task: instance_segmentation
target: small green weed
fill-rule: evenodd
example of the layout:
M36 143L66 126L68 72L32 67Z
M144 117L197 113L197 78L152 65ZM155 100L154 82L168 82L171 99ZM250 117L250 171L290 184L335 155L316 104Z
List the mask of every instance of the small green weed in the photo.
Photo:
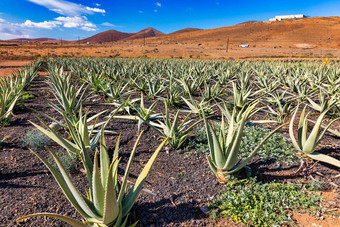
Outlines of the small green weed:
M307 213L320 216L324 211L320 205L323 198L310 191L313 187L306 186L300 182L298 183L282 183L278 182L262 183L256 181L256 178L252 178L241 180L231 177L230 181L226 184L226 191L221 193L220 197L209 206L210 212L210 217L215 219L223 216L229 218L238 223L243 223L248 225L246 226L278 226L295 225L288 211L295 211Z
M22 99L23 101L27 100L32 99L36 96L35 95L28 93L26 93L22 95Z
M24 134L22 139L24 144L30 148L35 151L43 149L45 149L45 145L46 146L50 143L50 139L46 135L42 133L38 130L29 130Z

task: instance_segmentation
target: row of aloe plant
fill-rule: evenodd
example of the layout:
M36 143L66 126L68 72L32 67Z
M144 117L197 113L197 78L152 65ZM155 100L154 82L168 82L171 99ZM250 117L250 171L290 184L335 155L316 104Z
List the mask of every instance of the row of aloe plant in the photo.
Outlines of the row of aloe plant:
M339 81L332 84L333 76L322 77L317 74L307 87L299 82L308 80L308 76L299 77L293 73L305 74L320 72L310 65L310 71L300 71L300 65L276 64L276 67L260 63L208 62L144 60L104 59L57 59L56 63L49 59L50 85L58 104L51 103L52 107L63 116L63 120L57 120L45 115L55 124L49 125L42 121L44 127L32 123L40 130L71 153L76 154L82 162L88 178L89 190L87 197L79 195L66 173L57 156L51 151L58 166L58 170L37 154L56 178L68 199L85 219L84 223L94 226L126 225L127 215L138 194L143 182L164 142L159 147L148 163L148 169L144 170L129 193L126 192L126 181L135 150L133 150L122 182L117 182L118 154L118 144L110 167L107 154L103 148L105 144L104 134L109 122L117 118L130 119L138 122L138 132L144 122L163 137L167 137L169 144L175 149L180 148L196 125L203 121L206 129L209 147L208 163L220 182L224 182L227 175L238 171L249 163L259 149L267 139L283 126L293 112L289 132L294 145L302 154L314 159L332 164L340 167L339 161L327 156L315 152L316 147L329 129L330 124L321 132L323 117L331 110L338 109L339 89ZM240 144L246 122L258 111L267 112L277 119L252 121L259 123L276 123L280 125L267 135L245 160L239 160ZM115 107L109 113L105 121L98 123L99 116L106 112L97 113L89 119L88 114L83 114L82 105L86 87L72 84L71 74L63 71L63 67L88 85L95 94L105 95L110 105ZM307 102L313 108L322 112L307 140L307 129L308 119L304 117L302 111L298 132L298 143L295 139L293 125L298 108L295 103ZM220 130L216 131L207 120L220 111L223 116ZM43 214L28 215L28 217L45 215L58 218L76 226L83 226L81 222L55 214ZM321 100L315 103L313 83L320 92L331 91L330 96L323 95ZM61 138L55 125L65 127L72 140ZM156 112L157 100L163 100L165 107L165 115ZM169 110L170 106L186 107L172 115ZM107 211L106 193L111 193L110 197L114 200ZM101 141L99 158L101 175L99 175L97 144ZM329 66L325 67L332 76L335 70ZM299 83L292 82L285 77L293 76ZM145 95L149 100L149 108L144 102ZM187 117L181 118L181 112L188 112ZM124 201L130 201L128 208L124 208ZM91 120L95 123L91 126L87 126ZM128 199L122 199L122 193L126 195ZM114 190L107 185L115 185ZM90 153L95 155L91 161ZM108 178L114 178L109 184ZM323 67L317 69L325 72ZM228 126L226 130L224 118ZM101 130L95 129L101 126Z
M8 124L10 121L13 114L13 110L18 102L22 97L23 93L27 90L30 84L37 75L37 73L42 64L42 60L36 60L30 65L20 69L8 76L0 77L0 124Z
M29 88L30 84L37 75L38 71L42 64L42 60L38 59L31 64L16 71L10 75L6 76L0 77L0 125L3 126L9 125L15 109L22 100L23 95L27 90ZM7 137L5 134L4 136L0 137L0 146L4 142Z
M59 185L66 197L74 207L84 218L82 222L66 216L52 213L36 213L19 218L17 221L37 216L45 216L59 219L73 226L123 226L127 225L129 211L133 206L141 190L144 182L158 154L166 141L165 139L155 151L130 189L128 189L128 180L131 167L137 148L143 132L139 133L137 140L131 153L125 171L123 179L119 181L118 170L120 161L119 152L120 134L117 140L114 153L111 162L108 153L105 138L105 133L113 132L105 129L116 114L124 105L121 105L113 112L108 117L105 121L98 123L98 117L106 111L89 116L89 113L83 113L82 105L86 99L85 95L86 89L84 86L80 86L73 82L69 73L65 72L62 68L50 61L48 65L49 75L47 79L52 92L55 98L56 102L50 102L50 106L58 113L62 116L62 120L57 120L43 113L36 111L36 115L43 126L35 123L31 122L36 128L62 147L73 157L79 158L85 170L88 182L88 189L85 196L77 189L59 157L52 150L48 149L58 167L56 167L37 152L32 151L46 166L50 171ZM58 131L64 129L71 138L64 138ZM53 123L49 124L42 120L41 115Z
M98 80L103 82L94 84L89 83L93 88L98 84L119 83L119 93L124 95L114 97L113 103L119 103L128 100L128 106L136 110L137 114L133 115L129 110L128 116L117 116L117 117L139 121L139 129L142 122L146 122L161 135L176 135L176 131L170 127L170 121L165 119L161 122L159 113L153 113L157 102L152 103L149 109L145 109L142 97L140 106L136 105L136 98L131 103L128 97L132 94L140 92L150 99L155 99L165 100L166 107L173 105L181 106L185 105L187 109L180 112L189 112L201 116L215 114L217 105L230 124L232 119L240 123L245 115L252 104L261 99L262 109L272 119L255 122L284 124L298 108L303 102L311 108L320 113L320 117L312 134L319 133L320 128L324 127L324 132L317 136L318 140L309 139L314 145L312 153L327 130L339 137L339 132L322 125L322 119L326 114L331 112L335 113L335 121L339 115L340 93L340 84L338 64L330 65L325 65L318 63L268 63L192 61L146 60L128 60L120 59L100 60L101 70L97 67L94 75L91 67L85 67L75 70L72 65L73 59L64 60L59 59L60 63L65 65L65 61L70 65L71 70L87 82L91 80L85 79L97 75ZM339 163L330 158L320 158L321 155L309 155L309 157L339 166ZM178 112L173 119L178 130L190 120L186 118L178 128ZM95 60L89 59L83 59L75 62L82 64L90 62L95 66L99 63ZM93 89L113 99L112 93L107 92L103 89ZM182 143L170 143L174 148L178 148ZM294 138L294 130L290 129L290 137ZM110 70L110 66L114 66L114 72ZM167 112L165 118L170 119ZM233 117L230 111L234 109ZM293 118L290 125L293 125ZM301 150L297 145L297 150Z
M328 114L339 115L339 93L340 85L338 63L326 66L319 63L264 63L200 61L154 60L136 59L132 60L120 59L83 59L79 60L69 59L58 59L60 63L91 85L93 90L115 100L127 97L133 92L141 92L150 99L165 99L172 106L179 106L187 103L182 97L188 100L192 97L201 97L199 104L203 105L217 100L226 99L234 105L241 107L254 98L262 95L268 108L268 115L275 120L281 121L285 114L295 111L291 109L292 103L303 102L320 112L329 107ZM276 100L272 97L276 95Z

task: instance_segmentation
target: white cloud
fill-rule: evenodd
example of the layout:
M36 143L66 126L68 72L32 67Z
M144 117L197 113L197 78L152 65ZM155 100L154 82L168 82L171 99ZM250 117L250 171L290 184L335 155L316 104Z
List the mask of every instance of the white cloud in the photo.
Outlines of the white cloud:
M87 10L98 13L105 13L107 12L103 9L95 8L86 7L86 11Z
M156 9L153 11L156 13L159 11Z
M89 14L100 13L105 14L106 10L99 8L101 4L95 3L96 8L93 8L79 4L74 3L67 0L25 0L41 6L45 7L51 11L55 12L61 15L63 15L56 18L47 21L37 22L32 21L28 19L23 23L12 23L0 18L0 39L27 38L31 37L27 34L34 32L34 29L53 29L57 28L60 30L67 28L71 28L80 29L86 31L96 31L96 25L88 20L84 15ZM110 26L115 26L111 23ZM106 26L109 26L107 23Z
M50 21L38 22L38 23L30 21L31 20L26 20L24 23L20 24L20 26L25 27L31 28L35 28L50 29L58 27L58 25L61 25L61 22L55 21Z
M30 36L22 31L21 31L22 29L16 25L11 23L6 22L4 19L1 19L0 22L0 39L4 40L18 38L29 38Z
M137 12L141 13L145 13L141 10Z
M95 31L96 29L96 25L89 21L87 19L85 16L76 16L72 17L58 17L53 20L49 21L39 22L33 22L27 19L24 23L20 24L14 24L17 26L24 28L39 28L43 29L62 28L60 27L69 28L75 28L87 31Z
M105 22L100 25L111 27L117 27L117 26L113 24L108 22Z
M104 13L105 13L105 9L93 8L74 3L64 0L26 0L31 2L45 7L52 11L65 16L79 16L83 14Z
M95 6L100 7L102 5L98 3L94 3L94 5L97 5Z
M162 7L162 4L160 2L156 2L155 5L159 7Z
M76 28L87 31L95 31L96 29L96 25L89 21L87 19L85 16L79 17L80 16L77 16L73 17L59 17L55 18L55 20L62 23L64 28Z

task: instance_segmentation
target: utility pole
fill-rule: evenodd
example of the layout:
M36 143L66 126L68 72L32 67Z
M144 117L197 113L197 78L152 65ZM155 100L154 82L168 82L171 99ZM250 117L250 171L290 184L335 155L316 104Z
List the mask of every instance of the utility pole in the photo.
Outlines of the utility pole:
M61 43L61 47L63 44L63 42L61 41L63 41L61 37L60 41Z
M227 42L226 53L228 52L229 46L229 35L227 38Z
M78 36L78 44L80 47L80 36Z
M146 46L146 35L144 31L144 46Z

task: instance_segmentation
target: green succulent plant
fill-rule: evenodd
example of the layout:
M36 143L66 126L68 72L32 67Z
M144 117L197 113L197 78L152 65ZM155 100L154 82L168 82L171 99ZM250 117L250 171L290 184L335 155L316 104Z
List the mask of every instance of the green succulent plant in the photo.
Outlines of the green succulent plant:
M340 167L340 161L334 158L324 154L315 151L316 147L319 145L325 134L333 122L337 120L337 119L332 120L322 131L322 122L328 110L323 111L319 116L316 122L315 122L312 130L308 137L308 113L305 117L306 105L300 115L300 117L297 132L297 140L295 137L294 132L294 122L298 109L297 107L295 111L289 125L289 134L293 144L296 149L304 155L315 160L327 163L335 166Z
M49 150L57 165L57 168L50 163L36 152L32 151L45 165L50 171L59 185L66 197L73 206L84 218L83 222L74 219L66 216L52 213L38 213L27 215L17 219L17 221L38 216L45 216L59 219L75 227L107 227L116 226L114 227L126 226L129 212L133 206L142 188L144 182L156 158L166 141L165 139L155 151L129 191L127 187L130 170L142 133L138 137L127 164L121 183L118 178L118 168L120 160L119 155L119 146L120 136L118 139L112 160L110 161L107 151L104 136L104 132L102 129L101 134L101 143L99 152L95 152L93 163L93 169L91 169L91 174L89 183L90 187L85 196L77 189L65 168L58 157L53 151Z
M217 178L221 182L226 182L226 176L234 173L238 171L247 165L255 155L256 153L267 140L279 129L284 125L279 126L267 135L254 149L243 161L239 160L240 147L243 134L244 127L247 120L255 107L254 105L244 111L241 118L240 122L236 122L234 116L235 112L234 110L233 115L228 123L229 127L227 133L225 133L225 123L223 117L221 124L220 131L216 133L213 128L208 121L204 114L203 116L207 137L208 138L209 154L207 157L208 162L211 169Z

